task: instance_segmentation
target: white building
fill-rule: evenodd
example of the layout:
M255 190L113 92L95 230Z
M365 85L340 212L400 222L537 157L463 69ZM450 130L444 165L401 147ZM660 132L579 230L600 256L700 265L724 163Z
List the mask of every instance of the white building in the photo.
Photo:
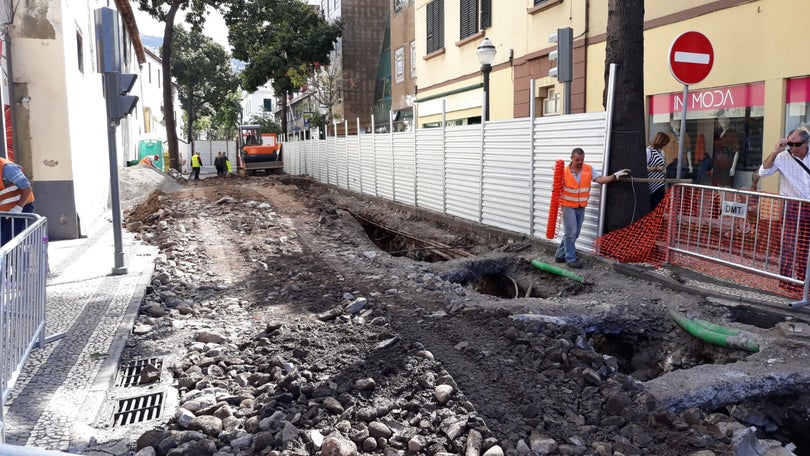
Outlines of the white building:
M263 86L259 88L254 92L249 94L244 95L241 103L242 107L242 123L249 123L250 119L255 116L260 116L266 112L272 114L277 104L270 81Z
M9 75L8 95L14 138L13 151L4 150L20 164L32 181L36 197L35 212L47 217L50 239L72 239L86 234L86 225L109 212L111 191L107 119L102 76L99 72L95 12L101 7L113 7L119 11L122 72L140 74L142 68L150 73L141 75L130 93L141 97L138 106L115 130L118 167L136 155L137 141L146 133L159 133L162 117L158 92L160 83L158 58L151 56L149 61L141 43L129 0L44 0L37 2L18 2L14 0L0 0L0 6L10 20L2 37L4 50L10 49L9 59L2 61L4 73Z

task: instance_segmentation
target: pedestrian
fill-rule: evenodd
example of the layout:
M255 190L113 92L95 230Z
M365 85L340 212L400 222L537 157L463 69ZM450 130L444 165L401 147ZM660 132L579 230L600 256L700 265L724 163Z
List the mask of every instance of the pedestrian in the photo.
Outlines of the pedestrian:
M658 179L658 181L653 181L649 182L650 203L650 211L653 211L659 203L663 200L665 192L665 184L664 180L665 176L666 165L662 149L670 142L669 135L658 131L646 149L646 159L648 175L649 179Z
M572 149L570 164L565 167L564 174L563 189L560 200L563 221L564 235L555 255L556 263L567 263L568 267L579 269L583 268L583 264L578 258L575 243L580 234L590 193L591 182L596 182L600 184L605 184L617 181L621 177L629 175L630 169L623 169L607 176L602 176L600 172L584 162L585 153L580 147Z
M785 139L779 139L774 149L765 159L758 172L760 177L766 177L778 172L782 174L779 183L779 195L810 200L810 154L808 154L808 142L810 142L810 132L800 128L791 131ZM784 217L782 232L780 267L780 275L805 281L810 231L810 201L792 201L785 201ZM780 281L780 287L790 292L801 292L803 287L793 282Z
M228 154L224 154L224 159L226 170L227 175L229 175L232 173L232 169L231 164L227 155Z
M214 165L216 169L217 175L218 176L224 176L225 174L225 167L224 162L223 155L221 151L218 151L217 156L214 160Z
M192 175L194 180L199 180L199 176L202 165L203 165L199 152L195 151L191 158L192 170Z
M2 179L0 186L0 212L21 213L34 213L33 203L35 199L30 182L19 165L8 159L0 157L0 163ZM20 218L0 217L0 245L4 245L16 235L23 231L27 225L26 219Z

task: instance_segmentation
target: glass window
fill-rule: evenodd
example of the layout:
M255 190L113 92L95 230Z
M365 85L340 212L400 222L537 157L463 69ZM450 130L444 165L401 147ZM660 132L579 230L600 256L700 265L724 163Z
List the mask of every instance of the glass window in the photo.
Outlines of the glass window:
M786 119L785 125L786 129L786 133L798 127L810 128L810 77L803 77L801 78L787 80Z
M681 131L681 117L684 104L681 92L651 96L649 100L649 139L659 132L665 132L670 138L670 142L664 148L664 155L671 174L676 174L678 153L682 142L683 152L681 176L700 184L738 188L750 188L752 173L762 164L764 83L747 84L698 90L688 92L685 131Z

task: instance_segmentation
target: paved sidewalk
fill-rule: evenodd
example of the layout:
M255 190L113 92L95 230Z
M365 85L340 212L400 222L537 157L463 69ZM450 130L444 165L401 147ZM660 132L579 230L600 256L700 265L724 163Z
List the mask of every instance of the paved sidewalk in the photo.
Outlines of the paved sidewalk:
M32 351L7 403L5 436L6 444L63 451L86 442L94 435L88 423L94 423L117 372L119 359L154 269L157 248L135 240L131 234L122 229L124 260L127 274L111 275L115 263L113 229L109 218L103 217L90 226L88 238L51 242L48 249L50 269L47 284L46 338L63 333L64 337Z

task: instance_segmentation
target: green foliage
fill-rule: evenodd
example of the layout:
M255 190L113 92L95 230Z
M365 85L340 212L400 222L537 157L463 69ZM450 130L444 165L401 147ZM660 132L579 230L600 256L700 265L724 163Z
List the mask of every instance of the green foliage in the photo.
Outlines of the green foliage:
M286 117L286 95L300 88L302 82L288 74L288 69L300 67L313 68L319 64L328 64L336 40L341 34L341 23L330 24L310 6L300 0L232 0L224 17L229 29L229 41L233 47L233 56L247 63L241 74L241 81L244 89L251 93L271 79L275 95L283 100L282 108Z
M196 128L198 119L213 116L228 103L228 96L238 89L238 78L231 71L229 54L223 47L201 33L193 30L188 33L183 26L176 26L172 48L172 73L177 82L179 100L188 117L192 122L192 126Z
M265 111L264 111L259 115L254 115L248 120L247 124L260 125L262 126L262 133L272 133L281 134L282 130L280 125L275 122L273 114Z

